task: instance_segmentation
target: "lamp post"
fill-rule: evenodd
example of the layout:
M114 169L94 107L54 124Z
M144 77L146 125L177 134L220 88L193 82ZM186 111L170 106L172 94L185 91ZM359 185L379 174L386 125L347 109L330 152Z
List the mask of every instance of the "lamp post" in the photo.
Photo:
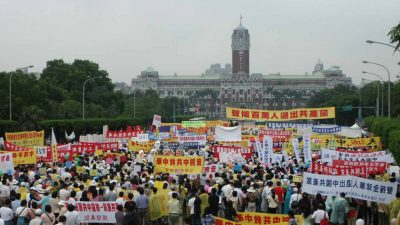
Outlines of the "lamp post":
M380 91L379 88L379 84L375 83L377 88L377 92L376 107L376 115L378 118L379 114L379 97L380 93L379 95ZM365 81L369 82L373 82L373 80L366 79L362 78L362 83Z
M83 82L83 91L82 95L83 93L82 98L82 118L84 121L85 117L85 86L88 81L93 80L101 77L91 77L93 78L89 78Z
M396 51L400 52L400 50L398 49L396 49L396 47L392 45L385 43L374 41L370 40L366 40L366 43L371 44L375 44L384 45L392 48L396 50L394 51Z
M378 63L367 61L363 60L365 61L361 61L365 64L371 64L379 66L385 69L388 75L388 116L389 120L391 117L390 111L391 107L390 100L391 98L390 93L391 89L390 80L390 71L384 66Z
M10 73L9 82L9 119L11 122L12 118L12 75L14 74ZM24 74L27 73L29 68L33 68L33 65L31 65L29 66L21 67L16 69L16 71L17 71L21 70Z
M363 74L369 74L375 76L379 78L381 82L381 116L384 116L383 107L384 109L384 96L383 98L384 94L384 83L383 78L379 75L378 74L365 71L362 71Z

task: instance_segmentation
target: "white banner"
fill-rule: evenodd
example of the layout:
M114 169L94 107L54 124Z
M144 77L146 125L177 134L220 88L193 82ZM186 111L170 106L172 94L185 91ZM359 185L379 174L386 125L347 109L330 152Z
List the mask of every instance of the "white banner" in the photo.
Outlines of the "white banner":
M272 157L272 150L273 146L272 139L270 136L265 135L263 139L262 152L262 161L270 166L270 160Z
M2 170L4 174L5 173L9 170L14 171L14 167L12 153L3 153L5 154L0 154L0 170Z
M241 126L232 127L228 127L216 126L215 129L215 141L242 141L242 137Z
M346 197L351 197L364 200L377 202L382 203L388 203L392 200L396 198L397 188L397 183L384 182L367 179L353 176L341 176L323 175L307 173L303 173L302 191L314 195L318 193L324 196L339 196L342 192L346 193Z
M394 160L393 156L389 153L385 151L381 151L366 153L360 153L356 152L352 153L336 151L332 150L324 149L321 152L321 159L322 163L327 163L332 166L332 161L335 160L359 161L372 162L381 162L392 163L395 161Z
M214 179L215 177L215 173L218 172L218 164L212 164L208 165L204 165L203 168L203 173L207 175L205 176L209 179Z
M161 116L157 115L154 115L152 125L157 127L161 127Z
M295 154L296 159L298 164L300 163L299 146L299 143L297 138L293 138L292 141L292 143Z
M116 223L115 214L117 210L118 203L110 201L102 202L98 201L98 202L94 201L90 202L75 201L77 202L74 202L76 209L79 213L81 223L100 223L98 224L107 223Z
M303 136L303 149L304 161L306 162L310 162L312 161L311 144L311 135L307 134Z
M207 136L205 135L199 135L189 136L183 135L185 136L178 136L178 142L181 143L191 143L195 142L199 144L200 145L205 145L207 141Z
M147 134L138 134L138 141L141 142L148 142L149 140L149 135Z
M259 140L256 140L255 145L259 159L260 158L261 160L262 156L262 149L261 144Z
M282 150L282 154L284 158L285 163L286 162L289 162L289 158L286 150Z

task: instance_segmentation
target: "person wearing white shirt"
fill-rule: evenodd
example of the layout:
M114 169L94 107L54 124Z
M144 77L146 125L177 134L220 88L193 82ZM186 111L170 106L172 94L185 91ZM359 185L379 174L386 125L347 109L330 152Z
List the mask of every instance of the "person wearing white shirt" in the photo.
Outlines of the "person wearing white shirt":
M289 205L291 209L292 202L293 203L295 201L299 202L300 200L301 198L302 200L302 195L298 193L298 188L293 188L293 194L291 196Z
M69 185L63 184L63 188L59 191L60 199L60 200L67 201L67 200L70 196L70 192L67 190L68 186Z
M323 205L321 204L318 205L318 210L317 210L313 213L312 217L314 221L314 225L315 224L319 225L324 218L326 218L329 222L329 216L327 212L323 210Z
M0 208L0 217L4 220L4 224L7 225L12 225L13 220L14 216L14 214L11 208L10 207L11 202L10 199L6 199L5 203L3 204L5 205Z
M268 208L268 197L270 194L272 188L273 182L271 181L267 181L265 186L262 192L261 199L262 200L261 205L261 211L263 212L267 212Z
M230 183L223 186L222 189L221 189L224 194L225 197L229 198L231 193L233 190L233 185L230 181Z
M10 198L10 190L9 186L6 185L7 180L2 180L2 181L0 185L0 204L3 205L6 200Z
M69 204L68 207L68 211L69 212L65 213L66 221L65 225L80 225L80 219L79 212L75 211L75 206L71 204Z

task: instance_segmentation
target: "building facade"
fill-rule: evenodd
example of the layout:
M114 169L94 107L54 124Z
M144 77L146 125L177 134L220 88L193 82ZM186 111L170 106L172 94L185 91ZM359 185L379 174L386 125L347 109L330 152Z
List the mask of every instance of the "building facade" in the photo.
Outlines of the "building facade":
M152 89L158 92L161 98L174 97L182 98L187 100L186 107L197 107L201 109L198 114L204 116L224 118L226 107L234 107L264 109L274 109L274 110L304 107L311 96L323 89L332 88L341 84L348 85L352 84L351 78L347 77L338 66L333 66L324 71L323 63L319 59L311 74L297 75L288 75L274 74L264 75L260 73L250 73L249 63L250 61L250 36L248 30L240 23L238 27L232 32L232 66L226 63L223 69L220 64L214 64L201 75L197 76L184 76L175 74L170 76L160 76L158 72L150 67L143 71L136 78L132 79L131 88L131 92L136 91L144 91Z

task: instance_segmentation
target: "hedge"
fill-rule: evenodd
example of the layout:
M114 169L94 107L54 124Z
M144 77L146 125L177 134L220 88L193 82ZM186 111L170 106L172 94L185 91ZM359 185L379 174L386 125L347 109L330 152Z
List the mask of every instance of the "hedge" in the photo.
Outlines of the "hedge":
M380 117L367 117L366 120L366 126L369 130L369 131L378 136L380 136L384 146L392 153L396 161L400 163L400 119L394 118L396 119L391 119Z

